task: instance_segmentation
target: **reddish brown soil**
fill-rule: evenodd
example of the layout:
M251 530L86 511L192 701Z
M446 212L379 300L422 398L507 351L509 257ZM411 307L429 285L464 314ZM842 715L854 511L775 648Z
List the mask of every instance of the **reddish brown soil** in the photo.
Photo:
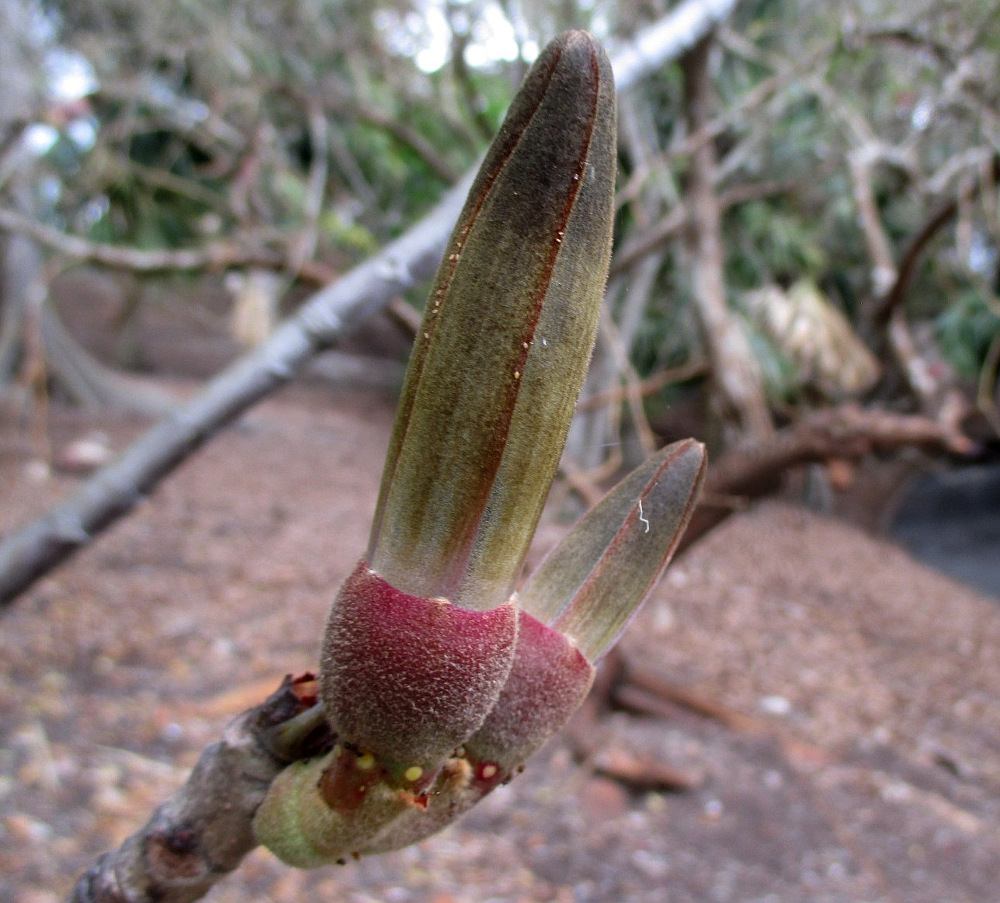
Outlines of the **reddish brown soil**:
M773 501L733 518L677 561L623 642L628 658L657 670L665 679L747 717L743 728L681 710L669 720L613 712L595 728L606 744L685 771L697 779L694 789L676 794L632 791L573 758L565 738L553 741L519 777L446 832L406 851L309 873L293 871L260 849L210 895L218 903L315 900L367 903L482 903L486 901L792 903L979 903L1000 899L1000 606L912 562L902 551L846 525ZM364 546L393 411L393 399L305 383L262 405L196 455L135 511L0 617L0 903L47 903L61 899L90 860L140 826L235 713L265 697L285 673L313 668L327 601ZM57 471L46 475L36 461L97 427L120 450L144 425L117 415L88 416L53 406L39 433L9 420L0 422L0 532L9 531L73 489L80 478ZM549 542L563 528L549 524L539 538Z

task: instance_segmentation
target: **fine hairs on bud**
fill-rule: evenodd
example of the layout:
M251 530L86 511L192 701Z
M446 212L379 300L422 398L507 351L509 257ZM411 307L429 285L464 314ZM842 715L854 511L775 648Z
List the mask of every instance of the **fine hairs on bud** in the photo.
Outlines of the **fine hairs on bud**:
M253 823L259 840L289 864L306 867L408 846L447 825L511 776L563 725L582 702L594 678L595 664L617 638L663 569L689 516L704 470L704 449L696 443L676 443L629 476L576 527L516 596L513 591L561 456L595 337L611 252L616 148L615 94L610 63L596 39L575 30L554 40L534 63L478 173L440 266L411 358L392 435L368 548L330 607L322 644L318 692L336 744L327 754L288 767L275 779Z

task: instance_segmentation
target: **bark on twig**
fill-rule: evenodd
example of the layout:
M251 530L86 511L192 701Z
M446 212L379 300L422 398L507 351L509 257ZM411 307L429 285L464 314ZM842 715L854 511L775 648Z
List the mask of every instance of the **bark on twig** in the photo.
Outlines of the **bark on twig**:
M156 809L145 826L125 840L118 850L103 854L80 878L67 899L71 903L188 903L201 898L216 882L233 870L257 844L251 822L273 779L290 762L329 747L329 730L318 712L308 688L316 684L308 675L295 681L288 679L262 704L243 713L228 725L221 739L205 749L185 784Z
M384 250L315 295L296 315L285 322L269 339L210 382L201 393L144 434L115 461L97 473L65 501L0 544L0 605L4 604L129 510L179 463L217 431L270 392L286 382L320 349L327 346L400 294L432 274L457 217L472 177L469 173L434 210ZM635 47L620 48L614 59L618 90L626 89L692 44L735 6L737 0L687 0L659 22L635 38ZM83 241L63 234L64 240Z

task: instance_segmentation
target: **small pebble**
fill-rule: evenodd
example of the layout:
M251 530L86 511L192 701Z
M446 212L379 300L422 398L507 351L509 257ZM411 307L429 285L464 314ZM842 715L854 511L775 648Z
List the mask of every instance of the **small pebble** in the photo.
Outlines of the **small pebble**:
M777 695L767 696L762 698L759 703L761 710L768 714L778 716L787 716L792 710L792 704L787 698Z
M580 804L589 817L595 820L603 819L607 820L619 817L628 810L628 794L619 782L604 777L594 777L587 782L580 795Z

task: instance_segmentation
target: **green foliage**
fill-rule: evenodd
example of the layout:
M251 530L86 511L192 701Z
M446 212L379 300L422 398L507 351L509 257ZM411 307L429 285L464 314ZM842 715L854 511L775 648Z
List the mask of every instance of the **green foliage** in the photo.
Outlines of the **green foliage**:
M975 289L966 289L934 319L935 336L943 353L961 376L971 379L978 377L990 346L1000 334L1000 300L994 295L989 296Z
M375 28L371 6L327 0L300 0L279 6L199 0L170 5L83 0L77 5L56 4L64 42L91 62L101 87L92 104L98 147L58 171L64 185L56 214L69 221L97 201L106 213L90 230L91 238L144 247L179 247L204 240L203 218L212 214L215 238L274 226L294 236L306 225L310 171L316 153L324 153L329 167L321 209L337 213L323 216L320 251L336 258L357 259L400 232L441 197L444 167L457 175L473 164L483 145L461 109L442 116L451 87L444 73L423 74L412 61L387 49L385 36ZM475 74L487 119L498 123L511 96L510 80L501 71ZM323 107L329 133L328 147L315 148L307 119L308 98ZM440 159L432 162L402 137L409 130ZM405 14L411 6L404 0L393 5Z
M734 290L752 289L774 281L783 281L792 277L822 273L828 260L823 247L823 237L817 225L809 222L782 200L772 201L755 201L742 205L733 211L726 231L731 231L729 266L729 283Z
M653 300L649 304L634 336L632 348L632 362L638 374L645 377L661 370L683 365L700 348L701 340L697 319L687 291L675 281L680 277L668 263L660 274Z
M761 372L767 399L776 404L791 403L799 400L801 388L795 364L774 341L758 329L748 328L748 335L751 347Z

